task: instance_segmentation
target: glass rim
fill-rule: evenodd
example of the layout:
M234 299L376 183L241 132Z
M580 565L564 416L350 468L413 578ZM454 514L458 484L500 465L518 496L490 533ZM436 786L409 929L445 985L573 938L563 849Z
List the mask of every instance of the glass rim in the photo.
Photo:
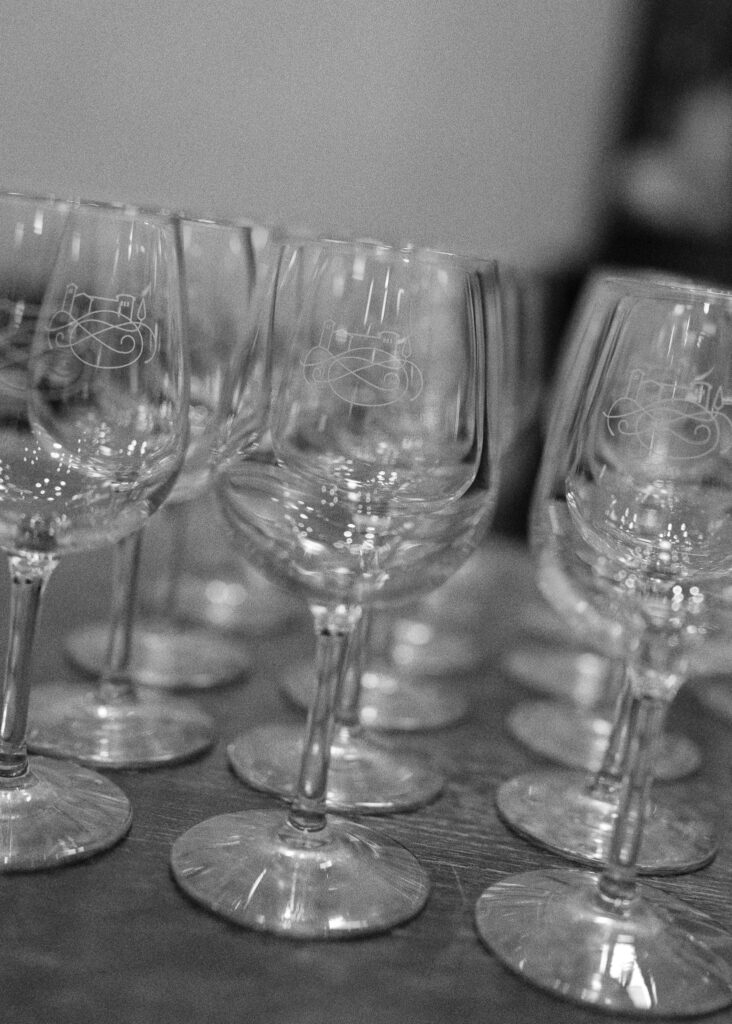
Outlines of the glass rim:
M481 266L494 270L502 264L497 258L488 256L484 257L466 253L453 252L411 242L395 243L388 243L375 238L357 236L349 237L293 231L281 226L271 228L271 238L273 245L300 249L307 248L316 248L347 252L365 251L377 255L390 256L408 261L413 258L424 263L447 260L466 270L476 269Z
M635 270L598 270L591 272L586 281L586 286L588 293L600 287L610 287L619 299L632 298L636 295L652 298L655 294L662 298L676 294L680 301L703 301L704 296L709 296L711 301L721 300L732 304L732 287L725 287L720 284L669 271L658 270L650 268Z
M0 199L10 199L31 204L43 204L51 206L56 205L64 205L73 206L75 202L73 198L54 193L47 193L27 191L10 188L0 188Z

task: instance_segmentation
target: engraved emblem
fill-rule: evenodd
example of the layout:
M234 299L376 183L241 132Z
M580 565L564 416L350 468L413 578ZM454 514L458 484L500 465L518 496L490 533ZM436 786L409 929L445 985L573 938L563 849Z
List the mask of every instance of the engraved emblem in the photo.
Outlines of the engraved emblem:
M701 377L695 378L691 383L665 382L646 376L644 371L637 369L631 373L627 394L616 400L605 414L610 435L623 436L635 441L645 454L662 456L667 461L682 461L705 457L715 452L726 454L732 447L732 420L726 410L732 405L732 397L724 394L720 386L715 389Z
M422 392L423 376L417 365L410 359L411 349L408 338L387 330L374 334L370 329L364 334L351 333L329 320L323 326L319 344L311 349L303 359L304 375L309 383L330 388L335 395L352 405L368 407L389 405L405 397L412 401Z
M125 293L111 298L94 296L79 291L76 284L68 284L62 308L53 314L47 328L51 342L57 349L68 349L84 364L95 368L110 369L128 367L140 361L148 362L155 356L158 347L157 324L152 330L146 322L145 300Z

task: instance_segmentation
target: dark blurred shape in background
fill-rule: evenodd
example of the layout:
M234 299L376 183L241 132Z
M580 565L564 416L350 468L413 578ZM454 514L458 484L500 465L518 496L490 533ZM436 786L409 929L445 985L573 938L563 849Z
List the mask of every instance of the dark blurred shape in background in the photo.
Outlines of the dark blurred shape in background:
M607 228L598 253L598 261L634 266L646 266L726 283L732 283L732 4L727 0L644 0L637 29L639 33L634 63L629 69L629 82L616 157L608 170Z
M546 391L548 397L567 322L587 273L600 266L666 271L732 286L732 2L726 0L644 0L635 8L617 136L601 176L603 207L602 225L588 258L572 266L558 267L546 274L547 296L544 328ZM525 533L527 511L540 451L542 424L538 421L535 432L527 434L514 466L508 471L496 525L499 531L520 536Z

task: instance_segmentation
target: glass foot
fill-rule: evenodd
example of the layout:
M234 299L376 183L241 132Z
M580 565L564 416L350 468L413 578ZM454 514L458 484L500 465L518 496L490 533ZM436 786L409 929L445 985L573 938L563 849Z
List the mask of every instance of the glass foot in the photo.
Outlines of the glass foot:
M503 661L503 669L513 679L533 690L580 704L590 706L597 703L605 697L612 675L612 666L608 659L589 652L533 646L516 649L509 653Z
M277 632L295 619L303 616L303 606L292 595L260 578L248 583L240 576L236 578L206 578L185 574L178 584L176 600L181 619L188 622L245 635L263 635ZM165 593L162 587L152 591L150 603L153 608L161 608Z
M591 792L592 775L577 772L547 771L520 775L502 784L496 794L497 809L504 822L525 838L570 860L591 866L605 863L618 805L610 793L604 798ZM692 809L665 799L652 801L645 824L638 861L638 871L642 874L678 874L697 870L710 863L719 848L712 824Z
M392 752L363 737L354 737L342 743L336 734L331 750L326 802L330 810L348 813L373 814L395 813L424 806L436 798L444 786L444 777L421 758ZM304 738L302 727L274 724L257 727L247 731L228 746L227 751L230 764L237 776L254 788L292 800L299 775Z
M468 673L484 662L488 654L485 644L481 644L478 636L471 632L462 632L451 629L447 625L438 626L419 619L396 619L391 626L391 643L389 655L399 670L422 676Z
M84 764L108 768L143 768L186 761L206 750L215 742L213 720L185 699L171 697L159 698L153 693L139 693L128 703L113 705L99 703L95 694L65 683L58 682L44 687L38 687L32 696L27 740L29 749L36 753L71 759Z
M537 986L567 1000L618 1013L674 1017L708 1013L732 1004L732 937L704 913L650 885L638 886L638 896L623 915L612 914L600 901L595 874L575 870L545 870L511 876L486 890L476 904L476 926L483 943L508 967Z
M608 744L612 726L610 719L599 713L583 707L549 701L533 701L519 703L508 716L508 728L515 737L532 751L568 767L593 771L599 770ZM665 782L686 777L697 771L701 763L701 754L697 745L682 735L664 732L654 764L654 777Z
M429 731L447 727L462 721L468 715L469 701L452 685L447 685L435 680L413 679L379 668L366 670L362 676L359 715L362 726L381 731ZM309 708L315 696L316 682L313 672L303 671L300 666L294 666L282 676L281 686L283 694L298 707Z
M160 620L144 620L135 626L132 642L132 653L129 669L131 677L137 684L174 690L203 690L244 680L252 667L251 655L244 643L195 627L177 626ZM109 626L105 624L93 624L71 632L66 639L66 653L74 665L90 675L98 677L103 669L109 638Z
M101 775L73 763L58 761L42 757L30 757L29 773L15 781L13 785L0 789L0 872L22 871L44 869L87 858L116 844L129 830L132 819L131 805L124 793L115 785Z
M251 811L214 817L192 828L173 843L171 861L174 879L189 896L217 914L238 925L304 939L329 939L384 931L415 916L425 904L429 891L428 875L406 848L362 825L330 817L324 830L309 834L293 827L277 811Z

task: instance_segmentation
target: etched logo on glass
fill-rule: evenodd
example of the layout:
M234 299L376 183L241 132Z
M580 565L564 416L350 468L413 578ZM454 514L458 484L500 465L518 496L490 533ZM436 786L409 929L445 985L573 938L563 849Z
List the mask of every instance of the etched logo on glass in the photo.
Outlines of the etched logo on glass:
M605 414L610 434L631 439L645 454L662 456L666 461L682 461L705 457L715 452L726 454L732 447L732 419L727 411L732 405L732 396L726 395L720 386L715 388L701 376L688 383L658 381L646 375L642 369L636 369L631 373L627 394L616 400Z
M129 294L123 294L110 298L95 296L79 291L77 285L72 283L67 287L62 308L53 314L46 329L56 348L70 350L83 364L99 369L111 369L128 367L140 361L149 362L156 354L158 347L157 324L153 329L147 324L145 300Z
M326 386L338 397L352 405L368 407L389 405L404 398L414 399L422 392L423 378L420 369L410 358L411 348L408 338L386 329L373 334L370 329L364 334L352 333L328 320L323 326L319 344L310 349L303 361L304 373L307 381L318 386Z

